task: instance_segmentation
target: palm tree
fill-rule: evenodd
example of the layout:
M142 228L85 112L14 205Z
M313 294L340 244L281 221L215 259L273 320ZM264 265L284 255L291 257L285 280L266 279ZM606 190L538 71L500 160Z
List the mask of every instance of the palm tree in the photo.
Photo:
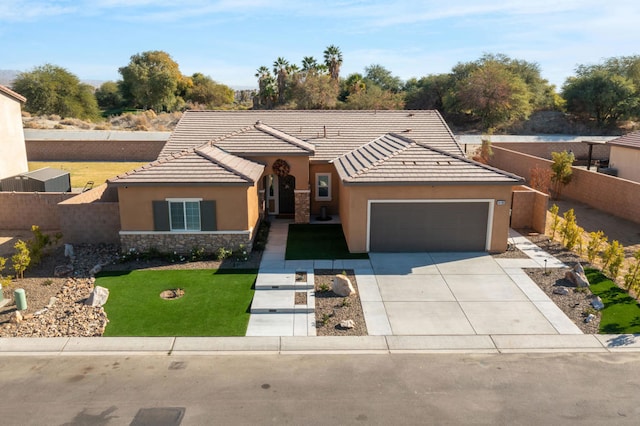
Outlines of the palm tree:
M312 73L316 71L318 66L317 60L314 57L310 56L304 56L302 60L302 71L306 73Z
M278 57L276 61L274 61L273 66L273 72L277 77L278 99L278 103L282 105L285 101L285 90L288 73L289 62L282 57Z
M339 77L340 68L343 61L342 54L339 48L334 45L330 45L325 49L324 54L325 63L329 71L330 76L333 80L337 81Z
M268 108L270 107L272 97L273 85L273 77L271 76L269 68L265 66L262 66L257 69L255 76L258 78L259 90L258 94L259 104Z

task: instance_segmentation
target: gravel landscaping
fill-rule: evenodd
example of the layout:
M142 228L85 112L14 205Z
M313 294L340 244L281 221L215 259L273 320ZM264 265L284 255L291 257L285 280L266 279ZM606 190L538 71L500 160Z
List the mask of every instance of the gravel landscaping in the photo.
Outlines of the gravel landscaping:
M314 271L315 279L315 312L318 336L362 336L367 335L367 331L357 285L356 278L353 270L340 270L318 269ZM348 297L341 297L330 290L331 288L333 277L338 274L345 274L352 284L356 292ZM348 320L353 320L353 328L340 327L340 322Z

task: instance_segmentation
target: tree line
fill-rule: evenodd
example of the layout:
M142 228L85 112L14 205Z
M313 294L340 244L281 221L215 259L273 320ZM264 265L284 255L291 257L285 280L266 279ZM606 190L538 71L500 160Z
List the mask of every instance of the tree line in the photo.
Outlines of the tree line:
M380 64L372 64L364 68L363 73L352 73L343 78L340 73L344 57L339 47L330 45L324 50L322 60L306 55L298 65L282 57L276 58L272 65L258 67L255 76L259 85L252 98L254 109L438 109L448 121L461 126L473 126L489 132L505 128L516 122L528 119L533 112L549 110L562 111L601 130L615 127L623 120L640 120L640 55L608 58L595 65L578 65L574 75L567 79L560 90L543 78L538 64L500 54L486 54L474 61L457 63L448 73L432 74L404 81ZM186 76L181 73L178 64L164 51L149 51L133 55L128 65L118 68L122 80L106 82L94 92L92 87L81 83L78 78L63 68L48 64L20 74L13 83L13 89L27 97L26 111L37 114L57 114L64 117L96 118L101 110L116 111L128 108L152 109L157 112L201 108L234 107L234 90L201 73Z

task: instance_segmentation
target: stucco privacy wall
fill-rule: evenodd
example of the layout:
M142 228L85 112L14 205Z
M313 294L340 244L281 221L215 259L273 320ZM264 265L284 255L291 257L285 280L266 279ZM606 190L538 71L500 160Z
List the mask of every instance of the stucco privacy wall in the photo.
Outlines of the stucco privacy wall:
M609 167L619 170L617 176L620 178L631 180L636 182L640 182L640 149L629 148L620 146L612 146Z
M367 236L367 216L368 200L429 200L484 199L505 200L504 205L494 204L494 212L489 252L501 252L506 250L509 227L509 213L512 187L507 185L503 186L474 185L462 186L443 185L439 186L372 186L340 185L340 214L347 243L351 252L365 252ZM406 226L412 226L409 222ZM402 221L401 217L396 219Z
M21 113L21 103L1 90L0 92L0 132L0 179L23 173L28 171L27 156L25 150Z
M157 158L164 145L165 141L81 141L77 140L69 141L34 141L26 140L26 154L29 161L132 161L151 162Z
M108 188L107 183L69 199L58 204L60 219L60 229L63 235L63 241L67 243L78 244L112 243L116 245L119 241L120 218L117 197L117 192L115 188Z
M573 167L573 177L571 182L562 188L562 196L588 205L597 209L640 224L640 183L591 171ZM493 148L494 155L490 160L491 166L522 176L529 182L531 171L534 167L550 168L552 161L528 155L498 147Z
M60 219L58 205L61 202L77 195L72 193L29 193L7 192L0 192L0 229L15 230L30 230L32 225L37 225L43 230L60 230Z
M539 233L544 233L545 231L549 195L525 186L520 186L515 188L513 192L511 216L511 227L517 229L523 229L527 228Z

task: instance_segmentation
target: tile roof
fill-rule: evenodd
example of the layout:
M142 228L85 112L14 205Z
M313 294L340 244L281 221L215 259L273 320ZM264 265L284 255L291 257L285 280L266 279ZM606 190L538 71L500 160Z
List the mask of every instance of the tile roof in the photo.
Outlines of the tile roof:
M608 144L616 146L631 148L640 149L640 131L630 133L616 139L609 141Z
M5 94L14 99L24 104L27 100L25 97L12 90L5 86L1 85L0 86L0 92Z
M328 161L389 132L394 132L408 136L421 143L456 154L463 155L463 151L439 113L432 110L418 110L412 111L400 110L382 111L360 110L321 110L305 111L283 110L251 110L247 111L186 111L160 155L161 158L173 153L197 146L238 132L255 125L256 121L262 121L266 125L300 141L315 145L315 152L310 161ZM235 154L241 153L234 149Z
M356 184L360 183L373 184L504 184L512 185L524 182L522 178L465 158L427 145L397 134L390 133L382 136L332 161L340 177L345 184Z
M208 143L219 147L228 152L239 155L313 155L314 149L314 145L258 121L253 125L239 130L212 140Z
M168 156L125 174L109 180L110 184L120 185L199 184L238 184L251 185L260 178L264 169L264 165L233 155L216 146L205 145L199 148L188 150Z

